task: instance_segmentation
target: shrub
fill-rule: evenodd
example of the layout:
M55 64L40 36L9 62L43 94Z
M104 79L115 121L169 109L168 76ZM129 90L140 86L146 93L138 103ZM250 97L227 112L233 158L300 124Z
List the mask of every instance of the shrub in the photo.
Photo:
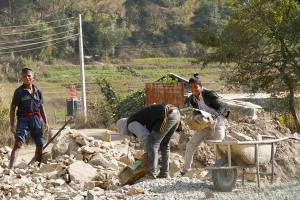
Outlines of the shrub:
M115 120L119 120L118 119L123 117L127 117L133 114L143 108L144 108L145 104L145 91L143 88L142 90L138 90L125 97L126 98L122 99L118 105L116 105L115 112L114 117L115 115Z
M102 79L103 80L98 80L98 83L101 89L101 91L104 96L105 103L102 104L103 113L105 111L104 115L108 117L112 117L115 121L122 117L127 117L144 107L145 103L145 93L144 89L135 91L130 94L124 98L121 98L120 94L118 94L106 80ZM110 120L106 121L109 122Z

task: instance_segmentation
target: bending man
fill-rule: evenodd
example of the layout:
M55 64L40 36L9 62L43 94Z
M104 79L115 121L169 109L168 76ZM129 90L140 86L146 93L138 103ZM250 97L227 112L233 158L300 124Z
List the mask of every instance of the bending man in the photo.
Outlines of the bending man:
M159 175L157 177L160 178L169 178L170 141L171 137L177 129L180 123L180 114L178 108L162 103L160 104L156 104L146 107L139 111L134 114L128 118L122 118L117 121L117 128L119 133L127 135L133 135L139 138L139 139L143 144L145 152L148 154L148 172L145 177L147 178L154 179L156 178L157 171L156 171L158 163L158 150L160 149L162 158L161 161L161 167Z

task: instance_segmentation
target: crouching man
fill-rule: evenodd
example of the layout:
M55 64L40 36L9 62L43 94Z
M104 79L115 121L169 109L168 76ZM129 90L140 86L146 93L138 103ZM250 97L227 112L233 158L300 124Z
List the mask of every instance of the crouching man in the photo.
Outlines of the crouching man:
M180 114L178 108L168 104L161 103L159 104L154 104L150 106L146 107L139 111L134 114L128 118L122 118L117 121L117 131L121 134L128 135L132 135L139 138L142 143L144 150L148 155L148 172L145 177L150 179L161 178L170 178L169 171L170 147L170 140L172 136L177 129L180 123ZM158 153L159 148L161 152L161 167L160 172L157 177Z

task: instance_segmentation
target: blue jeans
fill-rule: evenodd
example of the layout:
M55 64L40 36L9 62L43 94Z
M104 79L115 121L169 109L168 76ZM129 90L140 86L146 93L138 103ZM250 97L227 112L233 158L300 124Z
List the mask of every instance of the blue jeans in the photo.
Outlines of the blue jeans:
M160 148L162 160L161 165L161 172L169 172L170 147L170 140L172 136L178 127L180 122L180 114L178 110L174 110L170 115L169 113L163 132L157 131L151 131L151 132L148 138L147 145L146 150L147 148L148 158L148 174L152 176L155 176L158 163L158 152L159 148ZM160 123L162 122L158 122L156 123Z
M38 146L42 147L44 144L44 137L42 129L42 121L35 115L33 116L19 116L18 118L16 132L16 136L15 134L16 139L20 141L25 142L26 137L28 133L29 131L31 135L31 136L35 143L37 147Z

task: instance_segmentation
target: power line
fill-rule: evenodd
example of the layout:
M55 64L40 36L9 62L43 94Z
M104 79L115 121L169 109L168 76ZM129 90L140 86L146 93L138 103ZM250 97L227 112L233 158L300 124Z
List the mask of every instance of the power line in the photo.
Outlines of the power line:
M76 17L70 17L72 18L68 18L57 20L47 22L43 22L32 24L25 25L13 26L0 27L0 29L5 28L5 29L9 28L13 28L26 27L34 25L43 24L47 24L59 21L63 21L73 19Z
M64 31L66 32L61 32L56 34L46 35L41 37L33 38L25 40L21 40L13 41L8 42L0 43L0 45L5 45L10 43L25 42L32 41L37 39L41 39L45 38L59 35L71 32L69 31ZM76 30L74 29L72 30L70 31L72 31Z
M14 46L9 46L4 48L0 48L0 50L5 50L15 48L24 47L33 45L40 44L42 43L55 41L63 39L69 39L74 36L79 35L77 34L72 34L74 35L66 36L61 38L57 38L50 40L46 40L39 42L27 44L18 45Z
M33 38L27 39L23 39L16 41L12 41L4 42L0 43L3 47L1 48L0 46L0 54L4 54L21 52L28 51L36 49L40 49L46 47L50 45L54 45L68 40L76 38L78 34L74 34L72 33L75 29L73 27L72 29L58 33L52 34L46 34L40 37ZM73 23L69 23L62 25L31 31L23 31L11 33L0 34L0 36L6 36L19 35L29 33L35 33L48 30L53 30L59 28L61 28L67 26L74 26L74 21ZM51 21L27 25L16 26L6 27L0 27L0 30L3 30L3 28L9 29L10 28L19 28L32 26L40 24L47 24L55 22L69 20L75 18L73 17L71 18ZM54 36L58 36L61 35L65 37L55 38L51 38ZM41 45L41 46L29 48L27 48L34 45ZM16 48L25 48L27 49L19 50L15 51ZM67 33L71 33L73 34L65 36L62 34L69 34ZM26 44L23 43L29 42L31 42ZM8 46L7 47L8 44L12 44ZM52 44L48 44L46 43L51 43Z
M10 52L0 52L0 55L14 53L22 52L27 51L38 49L43 48L48 46L50 45L45 45L41 46L33 48L16 51ZM66 39L52 43L52 45L57 44L63 42L67 40L68 40L70 39Z
M27 33L40 32L46 30L50 30L67 26L72 25L74 25L74 23L68 23L70 24L60 25L62 26L53 27L42 29L31 31L20 32L14 33L0 34L0 36L5 36L18 35Z

